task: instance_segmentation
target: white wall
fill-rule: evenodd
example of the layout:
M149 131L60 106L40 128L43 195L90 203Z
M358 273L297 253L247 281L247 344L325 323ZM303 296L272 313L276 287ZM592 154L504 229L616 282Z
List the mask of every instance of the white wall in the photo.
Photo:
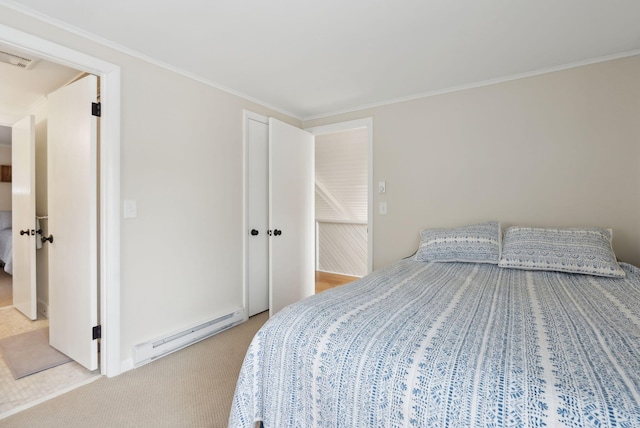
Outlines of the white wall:
M129 361L134 345L220 314L230 308L242 307L242 244L243 240L242 207L242 110L246 109L300 126L298 121L245 100L48 25L4 7L0 6L0 23L105 60L121 67L121 197L137 200L138 218L122 220L121 241L121 352L123 361Z
M374 182L386 180L387 194L374 193L374 208L381 201L388 202L388 215L380 215L374 209L374 267L378 268L410 254L417 248L420 228L453 226L496 219L507 225L558 226L594 225L613 228L614 232L614 248L620 259L640 266L640 55L498 84L405 102L304 122L304 128L365 117L373 116Z
M139 61L134 67L123 63L122 78L123 107L122 128L122 198L137 200L138 218L122 221L122 328L124 348L175 329L184 327L242 305L242 240L244 236L242 205L243 177L242 110L247 109L263 115L281 116L233 96Z

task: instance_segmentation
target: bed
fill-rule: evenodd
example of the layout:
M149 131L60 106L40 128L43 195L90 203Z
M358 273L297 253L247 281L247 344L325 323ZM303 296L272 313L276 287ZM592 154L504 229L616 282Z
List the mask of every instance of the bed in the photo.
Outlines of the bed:
M12 233L12 211L0 211L0 264L2 265L5 272L12 275L13 256Z
M229 422L230 427L314 427L519 427L640 427L640 268L616 261L612 250L610 229L544 229L513 227L503 232L496 222L453 229L423 230L417 254L373 273L353 283L321 293L289 306L272 317L255 336L248 350L238 380Z

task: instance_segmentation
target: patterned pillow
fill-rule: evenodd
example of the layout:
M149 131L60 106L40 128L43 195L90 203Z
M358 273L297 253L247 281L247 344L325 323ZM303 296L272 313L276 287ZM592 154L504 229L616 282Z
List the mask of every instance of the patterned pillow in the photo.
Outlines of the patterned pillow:
M415 257L416 261L457 262L490 263L497 264L500 258L501 236L501 228L499 222L489 222L480 224L446 229L426 229L421 231L421 242Z
M547 229L520 227L510 227L505 232L501 257L499 263L500 267L536 270L544 270L586 274L609 277L624 277L625 273L618 264L611 245L612 233L611 229L588 228Z

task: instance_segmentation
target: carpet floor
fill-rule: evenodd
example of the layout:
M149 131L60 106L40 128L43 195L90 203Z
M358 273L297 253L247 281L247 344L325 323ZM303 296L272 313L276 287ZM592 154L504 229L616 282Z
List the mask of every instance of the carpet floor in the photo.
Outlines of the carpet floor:
M250 318L247 322L141 367L112 378L103 377L95 381L16 414L0 420L0 427L22 428L55 427L75 428L128 427L145 428L204 427L226 427L236 382L243 359L251 339L268 318L268 312Z

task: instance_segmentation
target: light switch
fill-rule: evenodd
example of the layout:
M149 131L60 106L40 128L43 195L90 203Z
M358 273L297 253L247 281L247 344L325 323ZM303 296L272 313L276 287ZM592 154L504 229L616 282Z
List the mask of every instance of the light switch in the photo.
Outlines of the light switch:
M387 213L387 203L385 202L380 202L379 205L379 213L382 215L386 215Z
M385 193L386 191L386 182L384 181L380 181L378 187L378 192L381 193Z
M123 216L125 219L136 218L137 216L137 201L135 200L124 200L123 203Z

